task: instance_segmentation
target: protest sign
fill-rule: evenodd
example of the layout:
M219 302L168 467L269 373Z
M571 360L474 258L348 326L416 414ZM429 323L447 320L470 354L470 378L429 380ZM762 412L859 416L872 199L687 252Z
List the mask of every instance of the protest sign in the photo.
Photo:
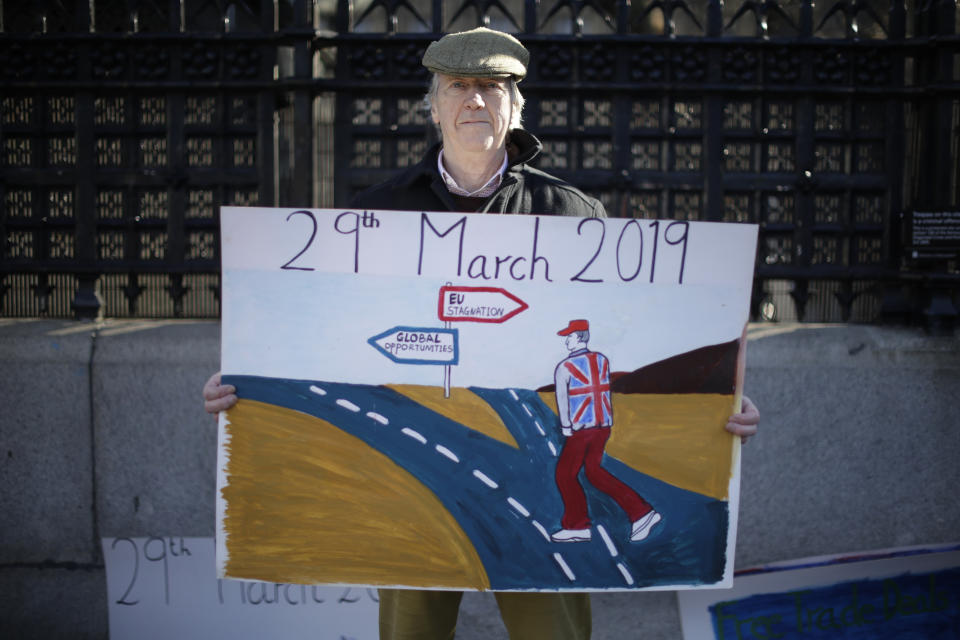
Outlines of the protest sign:
M736 526L739 442L722 428L737 403L757 233L756 226L676 221L414 212L226 208L222 210L223 278L222 368L224 381L236 385L240 401L220 422L218 563L222 575L274 581L496 590L689 588L729 583Z
M102 542L107 578L107 600L111 640L207 640L218 638L238 640L280 637L291 640L376 640L378 603L376 590L353 587L331 587L216 579L213 538L173 536L104 538Z
M763 640L773 638L785 640L824 640L837 638L878 640L912 638L928 640L953 640L960 628L960 545L943 545L936 547L917 547L793 560L738 572L732 589L679 593L683 632L686 640Z

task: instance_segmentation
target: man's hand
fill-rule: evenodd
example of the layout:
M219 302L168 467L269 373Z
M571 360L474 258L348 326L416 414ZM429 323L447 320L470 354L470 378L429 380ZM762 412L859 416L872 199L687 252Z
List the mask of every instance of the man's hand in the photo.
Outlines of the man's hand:
M731 416L725 426L725 429L732 434L741 436L742 443L746 443L749 438L757 433L760 419L760 415L758 409L746 395L742 396L741 411Z
M221 385L221 373L217 372L208 379L203 388L202 394L204 399L204 408L207 412L215 415L222 411L229 409L237 403L238 399L235 394L236 390L233 385Z

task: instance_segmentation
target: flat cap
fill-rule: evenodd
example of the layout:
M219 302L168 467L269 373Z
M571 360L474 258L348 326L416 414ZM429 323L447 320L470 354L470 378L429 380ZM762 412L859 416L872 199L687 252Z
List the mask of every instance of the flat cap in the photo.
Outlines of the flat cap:
M589 331L589 322L584 319L576 319L570 321L567 327L557 332L558 335L562 336L566 336L578 331Z
M474 77L512 76L519 82L526 74L529 57L529 52L516 38L506 33L480 27L469 31L448 34L429 45L422 59L422 64L431 71L453 76Z

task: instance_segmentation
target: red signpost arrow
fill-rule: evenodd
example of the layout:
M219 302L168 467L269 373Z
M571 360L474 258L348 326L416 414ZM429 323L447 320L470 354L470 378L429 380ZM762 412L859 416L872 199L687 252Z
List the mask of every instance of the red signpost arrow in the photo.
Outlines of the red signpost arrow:
M528 308L527 304L519 298L502 288L492 287L458 286L447 285L440 288L438 304L438 317L442 320L450 322L471 322L502 323Z

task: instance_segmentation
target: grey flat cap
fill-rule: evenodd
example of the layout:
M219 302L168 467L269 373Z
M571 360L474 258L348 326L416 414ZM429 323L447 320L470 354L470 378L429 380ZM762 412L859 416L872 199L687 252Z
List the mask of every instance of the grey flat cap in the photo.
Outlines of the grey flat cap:
M453 76L474 77L512 76L519 82L526 74L529 57L529 52L516 38L506 33L481 27L468 31L449 34L430 44L423 57L422 64L431 71Z

